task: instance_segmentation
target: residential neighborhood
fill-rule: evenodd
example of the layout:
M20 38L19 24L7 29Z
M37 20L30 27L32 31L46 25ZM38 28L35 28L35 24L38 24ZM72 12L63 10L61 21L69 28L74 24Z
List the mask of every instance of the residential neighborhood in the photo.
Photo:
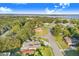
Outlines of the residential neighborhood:
M78 56L79 54L79 25L78 27L79 23L79 19L72 18L74 19L68 18L70 19L58 17L54 18L49 17L45 16L47 17L43 16L45 17L33 16L35 17L29 16L30 17L26 16L14 16L15 18L15 20L13 20L13 16L5 16L6 15L2 16L2 20L0 17L0 56ZM4 16L5 17L7 18L5 20Z

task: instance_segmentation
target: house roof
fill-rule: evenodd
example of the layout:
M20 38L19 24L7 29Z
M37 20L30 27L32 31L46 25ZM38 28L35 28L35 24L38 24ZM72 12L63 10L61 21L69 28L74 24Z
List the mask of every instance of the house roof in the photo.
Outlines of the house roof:
M72 39L69 37L64 37L65 41L69 44L70 43L72 43Z
M68 45L77 45L75 44L79 43L79 39L78 41L76 38L64 37L64 38Z
M22 50L19 52L26 54L33 54L34 52L34 50L30 49L32 50L27 49L29 50Z
M24 42L21 48L21 50L26 49L36 49L40 47L40 42L38 41L27 41L29 42Z

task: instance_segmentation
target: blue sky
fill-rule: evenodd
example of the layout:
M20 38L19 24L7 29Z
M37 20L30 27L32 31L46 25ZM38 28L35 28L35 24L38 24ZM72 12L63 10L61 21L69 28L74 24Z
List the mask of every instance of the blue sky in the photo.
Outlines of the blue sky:
M8 14L6 13L10 14L8 13L13 14L79 14L79 3L0 3L0 14Z

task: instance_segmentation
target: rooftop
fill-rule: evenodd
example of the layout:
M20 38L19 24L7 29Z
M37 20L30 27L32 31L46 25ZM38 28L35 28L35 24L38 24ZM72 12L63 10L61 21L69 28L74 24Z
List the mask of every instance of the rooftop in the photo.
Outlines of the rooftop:
M36 49L40 47L41 46L39 41L37 41L31 40L33 41L24 42L21 48L21 50L28 49Z

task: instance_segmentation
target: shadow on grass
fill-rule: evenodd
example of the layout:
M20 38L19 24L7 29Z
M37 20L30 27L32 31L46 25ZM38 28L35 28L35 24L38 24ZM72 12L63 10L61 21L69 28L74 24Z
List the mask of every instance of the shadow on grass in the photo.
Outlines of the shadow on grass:
M7 53L10 53L9 57L10 56L15 56L17 51L21 50L19 49L21 48L16 48L14 49L13 49L5 51L1 52L3 51L0 51L0 56L5 56L3 54L4 52L6 56L8 56Z
M19 49L21 48L17 48L10 50L10 56L15 56L17 51L21 50Z
M67 56L79 56L79 52L75 50L66 50L68 51L64 51L66 57Z

